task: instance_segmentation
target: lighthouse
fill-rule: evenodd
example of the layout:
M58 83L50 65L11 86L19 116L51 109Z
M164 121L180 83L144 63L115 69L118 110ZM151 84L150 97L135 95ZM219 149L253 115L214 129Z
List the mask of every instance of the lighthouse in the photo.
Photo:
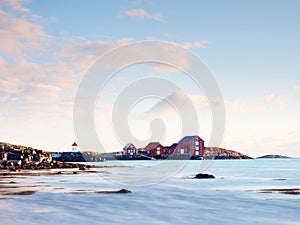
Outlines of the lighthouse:
M78 146L76 142L74 142L71 147L72 152L78 152Z

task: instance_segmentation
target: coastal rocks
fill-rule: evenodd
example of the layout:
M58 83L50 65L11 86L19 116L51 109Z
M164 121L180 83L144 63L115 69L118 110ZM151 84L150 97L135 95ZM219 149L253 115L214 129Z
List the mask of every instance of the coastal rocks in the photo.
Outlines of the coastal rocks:
M201 173L197 174L194 178L197 179L215 179L215 176L210 174L206 174Z
M79 170L89 170L89 168L88 167L84 165L80 165L79 168Z
M79 168L83 164L63 162L56 161L52 159L51 153L29 147L0 142L0 170L4 170L17 171L22 169L29 170L53 169L70 168ZM78 160L82 159L82 156L80 159L80 155L78 155Z
M121 189L116 192L117 193L132 193L132 191L125 189Z
M127 194L128 193L132 193L132 191L127 189L119 189L121 190L118 190L114 191L116 190L108 191L95 191L95 193L102 194L118 194L123 193Z
M51 162L52 160L51 154L47 152L29 147L0 142L0 160L7 161L21 161L23 164L35 161L36 162Z
M300 188L270 188L268 189L262 189L256 190L260 193L264 193L281 194L296 195L300 195Z
M290 157L279 155L263 155L265 156L257 157L257 159L289 159Z
M11 161L3 161L0 165L0 170L8 170L12 171L25 170L40 170L45 169L43 170L52 169L57 169L76 168L83 167L87 168L85 165L81 164L72 163L60 162L52 161L54 162L46 162L48 161L42 162L36 162L20 163L20 161L15 162Z
M250 157L239 152L238 152L231 150L227 150L223 148L215 147L205 147L205 153L203 157L205 159L227 160L230 159L254 159Z

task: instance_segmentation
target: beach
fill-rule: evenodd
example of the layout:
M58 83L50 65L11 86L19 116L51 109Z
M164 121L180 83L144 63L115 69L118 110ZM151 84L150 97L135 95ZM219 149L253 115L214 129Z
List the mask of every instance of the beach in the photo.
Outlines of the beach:
M126 177L124 171L135 170L135 168L155 168L160 161L130 161L126 166L120 167L118 162L112 161L100 164L108 166L78 173L78 169L64 169L60 171L52 170L53 173L37 176L9 174L1 177L0 216L1 223L10 224L55 224L174 224L299 224L300 218L299 213L300 159L262 159L258 160L223 160L213 161L206 172L216 175L216 179L192 179L199 170L201 161L189 161L178 173L159 182L141 185L121 184L115 181L115 174L121 174ZM130 190L132 193L115 193L122 189ZM38 174L44 171L37 171Z

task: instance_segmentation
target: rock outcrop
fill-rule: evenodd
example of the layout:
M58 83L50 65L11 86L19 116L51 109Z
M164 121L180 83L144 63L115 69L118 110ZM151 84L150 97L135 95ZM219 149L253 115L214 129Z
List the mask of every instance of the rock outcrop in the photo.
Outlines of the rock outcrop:
M205 149L205 153L203 158L206 159L253 159L253 158L238 152L231 150L227 150L223 148L215 147L206 147Z
M214 175L208 174L198 173L200 174L198 174L193 178L200 179L213 179L216 177Z
M42 150L36 149L29 147L0 142L0 169L4 170L16 171L22 169L36 170L43 169L48 169L71 168L77 168L83 164L78 164L62 162L57 161L52 159L51 153Z
M259 159L263 159L266 158L264 159L273 158L290 158L290 157L279 155L274 155L270 154L272 155L266 155L259 157L256 158Z
M40 162L38 163L45 162L51 162L52 160L51 154L42 150L36 149L29 147L19 145L15 145L7 143L0 142L0 160L9 161L18 161L17 163L20 165L27 164L31 162Z

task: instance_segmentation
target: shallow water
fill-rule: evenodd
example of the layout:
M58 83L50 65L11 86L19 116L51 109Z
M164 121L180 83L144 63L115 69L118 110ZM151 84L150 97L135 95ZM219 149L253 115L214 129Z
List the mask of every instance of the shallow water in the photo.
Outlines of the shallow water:
M122 162L123 166L130 167L100 168L96 169L105 173L98 174L92 173L70 175L48 176L36 176L2 179L1 182L7 182L14 181L19 183L13 185L32 186L23 188L26 190L38 190L34 195L2 195L0 201L0 224L243 224L300 224L300 195L292 195L275 192L271 193L260 193L259 189L278 188L300 188L300 159L261 159L259 160L234 160L214 161L205 172L216 175L216 179L203 180L190 178L201 170L201 163L208 163L199 161L188 161L188 165L180 166L180 171L174 175L177 170L173 172L171 176L163 171L162 167L167 166L166 171L179 168L171 164L182 163L174 161L170 164L158 167L161 161L134 161ZM117 190L122 188L130 189L133 193L125 194L98 194L92 192L95 190ZM119 165L119 162L108 161L98 165ZM144 175L150 177L144 177L141 171L149 169ZM118 185L118 177L123 181Z

